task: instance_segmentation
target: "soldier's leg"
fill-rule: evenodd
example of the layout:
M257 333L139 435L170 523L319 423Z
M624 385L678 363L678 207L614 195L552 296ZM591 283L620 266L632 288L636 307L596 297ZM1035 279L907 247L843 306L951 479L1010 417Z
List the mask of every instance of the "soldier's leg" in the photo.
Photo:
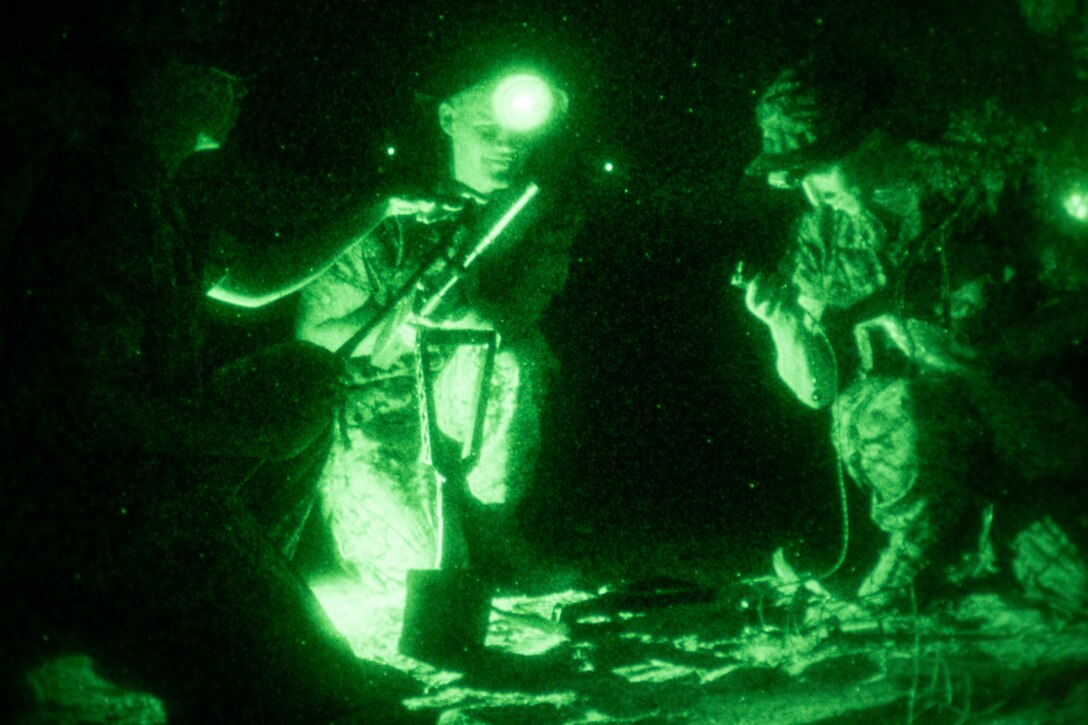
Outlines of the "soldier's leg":
M165 701L171 722L328 722L360 711L391 720L401 714L400 699L415 691L415 683L400 673L360 660L333 627L308 587L268 542L259 523L243 511L224 511L219 500L179 497L169 505L133 506L124 529L111 543L110 573L89 587L90 597L111 620L85 623L83 630L92 634L91 651L109 673L127 674Z
M264 349L221 368L212 377L204 404L209 413L244 431L259 431L279 425L285 432L281 437L269 436L267 455L241 460L220 462L223 474L208 476L208 484L218 480L222 485L220 495L238 497L262 526L275 547L290 559L293 555L304 526L317 501L317 484L332 445L335 391L340 384L339 365L326 351L301 343L289 343ZM229 467L234 467L234 474L225 474ZM299 426L299 420L313 422Z
M836 405L835 439L849 474L871 495L873 522L889 535L888 544L859 590L859 596L881 600L913 582L916 575L926 568L935 551L952 545L948 538L953 525L964 512L970 487L969 472L979 431L964 407L955 387L944 383L893 378L870 378L851 385Z
M333 449L320 479L321 509L341 562L374 594L393 594L404 590L407 572L412 569L435 567L437 525L434 504L435 483L432 471L421 462L421 441L415 377L409 369L401 374L358 386L350 395L347 410L334 437Z

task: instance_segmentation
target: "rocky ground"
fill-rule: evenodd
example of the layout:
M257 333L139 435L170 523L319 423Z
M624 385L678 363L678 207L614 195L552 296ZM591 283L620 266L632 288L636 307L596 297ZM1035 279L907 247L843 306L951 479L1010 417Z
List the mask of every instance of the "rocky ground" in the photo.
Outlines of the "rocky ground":
M848 617L806 592L784 607L780 597L757 602L758 588L745 588L749 599L732 592L704 590L659 580L633 593L617 589L602 596L574 590L541 597L496 597L486 655L466 660L457 668L436 669L396 655L392 641L360 632L352 640L361 653L410 671L429 685L427 694L407 703L413 708L443 712L443 722L542 723L636 722L647 723L986 722L1083 722L1088 710L1088 624L1063 621L1039 609L1019 605L993 594L972 594L935 612L866 618L853 611ZM322 599L350 601L350 589L327 584Z
M929 723L1079 723L1088 721L1088 624L1008 595L977 592L944 601L920 602L876 614L832 598L817 584L767 577L728 587L704 587L660 576L592 591L575 589L532 595L501 591L495 596L485 652L438 667L400 655L396 650L404 603L397 595L378 600L346 579L332 577L312 582L314 591L360 656L412 673L423 685L423 694L405 703L413 710L433 712L441 723L700 723L924 722ZM88 658L69 658L50 664L33 674L42 703L35 723L166 723L161 705L149 695L122 691L95 677Z

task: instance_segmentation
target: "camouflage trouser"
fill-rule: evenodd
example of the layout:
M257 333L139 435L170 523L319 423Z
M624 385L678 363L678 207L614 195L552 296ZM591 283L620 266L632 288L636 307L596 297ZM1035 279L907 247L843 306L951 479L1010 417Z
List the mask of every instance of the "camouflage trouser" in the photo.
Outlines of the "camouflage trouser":
M857 382L845 390L834 406L833 438L847 473L871 496L871 513L874 523L889 535L889 542L876 567L862 585L859 595L869 596L884 588L893 588L908 583L920 567L926 550L935 540L933 515L934 491L923 491L931 482L922 479L917 426L910 384L904 378L869 378Z
M955 381L873 377L858 381L846 389L835 405L833 435L847 473L871 496L872 519L889 537L888 544L858 592L862 597L908 585L927 562L928 555L938 542L960 532L951 531L972 497L985 494L986 462L992 455L984 443L983 423L964 391ZM1043 517L1019 527L1010 540L1012 572L1030 597L1062 602L1061 609L1077 609L1088 596L1088 572L1078 549L1050 517ZM996 557L990 535L995 507L982 506L982 523L969 551L960 551L952 561L941 561L945 573L955 582L995 573Z
M419 407L413 362L410 358L387 375L359 385L349 397L347 413L340 421L338 435L321 481L322 508L342 561L354 570L371 591L389 593L403 588L408 569L434 567L436 558L435 477L422 452ZM479 461L467 477L473 495L482 503L511 505L525 492L539 446L539 369L532 355L505 349L497 353L490 388ZM478 359L465 349L454 354L444 365L435 382L436 415L444 431L471 416L468 399L463 393L466 380L476 377Z
M1050 516L1044 516L1017 533L1011 544L1012 554L1012 571L1028 599L1046 604L1055 610L1069 614L1088 614L1088 566L1082 553L1065 532Z

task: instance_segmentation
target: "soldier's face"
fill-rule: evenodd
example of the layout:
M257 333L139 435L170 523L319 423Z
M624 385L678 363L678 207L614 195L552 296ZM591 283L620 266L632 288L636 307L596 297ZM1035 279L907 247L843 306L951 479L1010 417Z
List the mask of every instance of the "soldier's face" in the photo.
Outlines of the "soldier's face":
M529 146L528 139L504 128L497 120L491 101L491 86L480 86L468 90L441 104L439 111L440 126L451 142L452 172L455 179L485 196L510 186L524 162Z

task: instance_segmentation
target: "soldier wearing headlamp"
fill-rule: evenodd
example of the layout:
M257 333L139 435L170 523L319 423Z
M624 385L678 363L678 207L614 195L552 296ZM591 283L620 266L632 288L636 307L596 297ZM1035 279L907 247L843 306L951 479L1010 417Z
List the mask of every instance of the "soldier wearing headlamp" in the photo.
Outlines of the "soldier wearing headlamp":
M517 176L533 143L555 123L555 117L566 111L566 95L556 89L552 89L544 79L532 73L514 71L477 84L454 95L441 103L438 110L439 122L443 133L450 138L452 177L485 198L494 192L508 187Z
M378 305L387 305L435 246L448 246L455 255L476 242L485 226L478 223L509 205L503 191L520 192L527 156L565 113L568 98L538 74L511 65L442 95L431 107L448 151L447 176L435 180L435 194L391 194L384 203L384 220L340 256L335 264L302 291L297 336L335 350L345 345ZM407 570L434 566L436 543L432 473L422 461L413 341L419 300L410 295L392 308L377 327L351 351L352 386L337 443L322 479L323 510L342 561L376 593L401 590ZM543 232L539 226L524 232L523 238L501 239L457 289L457 293L423 324L497 330L502 338L490 384L480 461L467 477L472 494L483 506L485 536L506 542L517 538L513 529L513 505L525 490L534 465L539 439L539 405L552 359L536 323L550 300L564 285L573 228ZM454 351L438 376L435 391L440 418L462 415L470 404L463 393L465 381L478 373L473 356Z

